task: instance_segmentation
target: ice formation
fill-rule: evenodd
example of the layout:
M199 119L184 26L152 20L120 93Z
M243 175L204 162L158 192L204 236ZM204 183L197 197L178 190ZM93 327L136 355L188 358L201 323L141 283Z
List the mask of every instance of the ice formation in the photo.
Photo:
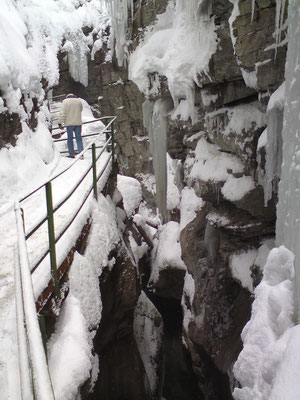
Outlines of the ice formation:
M217 49L217 37L213 18L210 18L210 9L204 6L207 2L195 0L179 0L169 2L166 12L157 17L157 22L145 32L144 39L137 48L130 56L129 71L130 79L134 81L142 92L148 96L157 94L160 89L160 76L166 76L170 93L174 103L174 110L173 117L179 116L186 119L191 118L194 123L197 119L197 114L194 107L195 85L201 85L201 74L208 74L208 65L211 57Z
M299 1L291 0L289 4L288 15L288 30L289 42L287 55L285 93L283 84L271 97L268 107L268 138L264 132L258 147L266 146L269 159L269 165L266 169L265 193L268 199L272 189L272 179L280 176L278 196L276 234L276 244L281 247L271 250L264 268L264 277L255 290L255 300L253 304L251 319L244 329L242 335L244 347L234 367L235 376L241 384L241 388L235 388L234 395L235 400L251 400L255 399L266 400L291 400L298 399L300 395L299 382L299 334L300 326L294 324L299 323L300 285L300 250L299 246L300 232L299 206L300 202L300 150L299 146L300 132L299 124L300 106L299 94L300 90L300 28L299 24L300 14ZM280 23L286 1L277 1L277 30ZM282 165L280 151L282 131ZM283 125L280 119L283 109Z
M109 10L111 18L111 48L115 49L116 57L118 61L119 66L123 65L126 61L128 57L128 51L129 37L128 30L129 8L131 9L131 18L133 14L133 0L104 0Z
M268 105L267 112L267 129L266 158L265 173L262 182L264 190L265 204L272 198L272 193L278 191L278 182L281 175L282 153L282 148L283 144L282 140L283 118L283 113L285 94L285 82L271 95Z
M242 336L244 347L234 367L234 374L243 387L234 389L234 400L250 400L257 399L261 400L280 399L291 400L299 397L299 389L283 391L283 387L288 387L294 380L294 375L282 374L283 362L286 362L287 350L291 344L290 337L298 331L300 327L294 327L293 316L294 308L293 303L294 255L288 250L282 246L271 250L265 267L263 279L255 290L255 299L252 309L252 317L243 330ZM299 352L299 343L296 347Z
M289 42L287 55L286 74L286 94L284 112L284 120L282 136L283 138L283 159L281 171L281 180L279 186L279 200L277 208L276 241L278 245L283 244L295 253L295 257L296 279L298 314L299 319L300 293L300 219L299 215L300 193L300 127L299 123L300 107L299 95L300 91L300 27L299 23L300 17L299 1L293 0L289 2L288 19L288 28Z
M37 0L25 0L16 2L11 0L2 0L1 5L0 34L2 39L0 45L0 88L1 92L0 107L0 112L6 111L19 113L22 119L26 119L26 113L31 111L33 105L31 99L35 97L42 101L44 94L42 80L46 81L50 87L58 83L59 76L57 55L59 51L65 51L68 58L71 76L84 85L88 83L87 70L87 53L93 45L93 36L107 28L108 18L101 2L97 0L74 2L67 0L45 0L41 2ZM92 29L88 35L84 34L82 29L85 25ZM26 110L19 104L22 96L26 105Z
M166 159L167 145L167 123L166 119L168 106L161 98L154 103L148 100L143 104L144 120L144 124L149 133L150 149L153 159L153 163L156 181L156 188L157 204L163 223L167 222L168 217L167 206L167 163Z

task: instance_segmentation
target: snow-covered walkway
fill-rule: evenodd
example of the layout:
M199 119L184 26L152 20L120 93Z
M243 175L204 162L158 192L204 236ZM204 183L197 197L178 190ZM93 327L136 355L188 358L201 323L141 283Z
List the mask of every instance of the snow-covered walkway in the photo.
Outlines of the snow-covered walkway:
M66 146L66 142L53 143L41 117L39 123L39 127L36 132L23 132L15 148L3 149L0 153L0 183L2 187L0 211L0 255L1 259L0 270L0 384L1 390L0 399L19 399L17 342L16 331L16 318L14 286L14 267L17 250L17 235L13 203L44 183L49 179L73 164L66 172L53 181L52 188L54 207L68 194L91 164L91 150L86 152L83 159L74 160L60 155L59 150ZM91 170L75 192L54 215L55 232L57 237L69 222L87 194L93 181ZM60 265L76 241L91 212L93 194L91 193L87 201L68 230L57 244L56 248L57 258L57 264ZM25 218L25 231L29 232L32 227L46 215L46 199L44 186L21 204ZM31 268L48 248L48 229L46 221L27 241L27 246L30 264ZM47 255L32 276L33 284L36 298L47 285L51 277L50 272L50 259ZM84 126L83 135L100 131L103 126L101 122ZM101 156L97 164L97 172L101 171L111 154L105 151ZM104 186L111 170L111 161L98 183L98 191ZM94 119L88 106L84 105L83 121ZM104 145L106 138L103 133L96 146ZM96 139L94 135L84 140L84 146ZM97 149L97 155L102 150ZM14 174L18 181L14 180Z

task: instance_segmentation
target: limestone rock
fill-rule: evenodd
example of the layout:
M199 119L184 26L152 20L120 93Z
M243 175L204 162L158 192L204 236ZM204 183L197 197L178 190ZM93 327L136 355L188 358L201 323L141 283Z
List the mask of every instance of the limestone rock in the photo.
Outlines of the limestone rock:
M182 295L184 281L185 271L181 269L173 268L167 268L159 271L159 275L154 282L150 281L148 285L148 290L156 294L156 296L170 298L181 299Z
M260 108L259 102L255 101L248 104L243 104L233 107L228 107L222 108L215 112L209 113L206 116L207 128L208 137L223 150L236 154L245 164L248 168L248 170L252 170L256 161L256 150L258 138L266 126L266 121L265 114Z
M145 384L146 373L133 333L133 326L134 310L141 291L140 283L136 267L132 262L124 248L120 248L116 254L111 254L116 258L116 262L112 269L106 268L103 271L100 280L101 297L103 305L102 315L99 329L94 340L94 347L96 352L99 356L100 368L101 373L94 389L93 395L95 399L101 394L101 398L105 399L116 400L120 398L129 398L133 400L150 399L149 394L149 388Z
M274 40L273 35L275 28L276 0L259 0L255 2L255 9L253 21L252 20L251 2L247 0L239 0L238 3L240 14L232 24L233 34L236 39L234 48L240 67L242 67L246 73L256 73L257 77L255 84L258 90L262 91L270 89L274 90L281 84L284 79L285 63L286 47L279 47L275 58Z

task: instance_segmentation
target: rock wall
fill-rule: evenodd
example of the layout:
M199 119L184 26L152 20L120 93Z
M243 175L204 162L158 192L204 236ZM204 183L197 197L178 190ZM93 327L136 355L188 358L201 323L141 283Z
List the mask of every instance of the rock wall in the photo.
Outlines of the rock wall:
M257 165L258 151L262 160L266 153L265 145L258 147L258 141L267 125L267 106L270 96L284 80L286 46L282 45L276 49L274 36L276 8L276 0L257 0L253 11L249 0L215 0L210 3L211 7L210 18L214 18L219 46L209 61L209 73L198 77L198 83L195 87L195 105L199 118L197 122L168 119L168 151L172 158L180 159L185 165L181 183L194 189L195 193L205 201L205 205L181 232L180 239L183 260L195 284L195 294L193 298L183 297L183 309L190 314L190 323L183 331L186 347L190 354L203 399L231 399L229 375L242 346L240 334L250 316L252 296L251 291L234 275L230 267L232 256L258 250L263 243L274 236L276 192L265 207L263 190L257 179L259 174L258 167L264 170L264 163ZM87 88L74 82L68 75L67 66L61 61L61 78L57 93L74 91L96 106L101 115L118 115L116 137L119 167L123 174L139 177L141 173L152 173L152 165L149 150L148 133L143 126L142 104L144 96L133 82L129 80L127 67L118 67L117 60L107 61L105 46L89 63L89 84ZM226 176L216 180L193 174L192 168L199 160L197 151L203 142L219 155L232 156L241 163L238 171L227 167ZM129 23L131 42L129 50L134 52L143 34L143 28L155 21L156 15L165 12L167 0L134 1L134 17ZM237 192L240 182L251 182L251 187L240 197L225 190L229 181L237 183ZM159 97L173 101L169 91L166 77L160 75L161 89ZM251 267L253 284L257 284L260 276L260 265L254 258ZM110 385L110 378L103 374L101 386ZM178 273L178 288L184 287L183 274ZM162 299L168 291L165 280L157 283L164 289Z

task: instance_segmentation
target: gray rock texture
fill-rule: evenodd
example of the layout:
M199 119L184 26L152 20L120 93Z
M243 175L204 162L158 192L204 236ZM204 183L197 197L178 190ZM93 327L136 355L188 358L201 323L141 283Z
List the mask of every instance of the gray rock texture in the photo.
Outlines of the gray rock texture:
M167 149L172 158L185 162L187 158L193 161L198 140L203 137L210 143L219 146L219 151L233 155L243 164L243 172L236 174L226 171L237 178L245 175L254 179L254 187L237 200L230 201L221 194L224 181L189 179L189 169L185 168L184 182L192 187L197 195L205 200L205 205L181 232L180 238L182 257L195 283L195 294L192 304L186 304L192 317L185 335L185 340L203 400L231 399L228 375L242 347L240 334L250 315L252 294L238 283L232 275L229 265L232 254L258 248L263 240L274 236L275 208L275 195L265 208L262 188L257 180L258 172L262 175L265 167L265 147L260 148L260 166L257 165L257 141L268 123L265 117L268 99L284 80L286 45L281 45L276 51L274 43L276 0L256 0L253 18L250 0L238 0L238 14L231 26L229 21L234 5L228 0L213 0L208 3L202 1L202 7L210 7L210 17L214 18L219 46L209 62L209 73L198 77L199 86L195 83L195 105L199 119L197 123L168 119ZM93 105L100 115L117 115L116 138L119 167L121 173L141 178L141 174L152 173L152 162L149 152L148 133L143 125L142 105L145 99L134 83L129 80L127 67L118 67L115 59L107 63L105 56L107 49L105 45L89 63L89 84L86 88L70 79L66 65L61 58L61 79L56 93L74 91ZM100 351L103 355L113 336L120 338L113 354L113 359L131 357L135 358L134 365L139 366L136 377L137 389L130 395L130 399L146 396L142 383L143 368L134 343L130 335L131 309L137 298L139 290L133 268L127 260L124 266L133 280L111 281L115 271L104 273L102 285L108 296L108 304L101 323L106 325L100 334ZM165 12L167 0L143 0L134 2L134 18L129 20L130 52L136 48L143 35L143 29L154 22L157 15ZM164 270L155 286L155 294L160 305L180 301L184 280L184 273L175 269ZM238 130L233 128L232 119L235 112L251 106L256 114L261 116L259 125L255 116ZM101 390L107 391L110 384L120 396L115 383L117 378L111 375L108 367L100 381ZM152 101L162 97L172 103L166 76L159 76L160 92ZM147 192L147 200L155 210L151 194ZM133 375L125 371L126 379L132 382ZM103 362L108 365L111 361L107 354ZM125 343L128 347L130 355L122 348ZM121 388L126 384L119 379ZM254 277L254 284L260 280Z

